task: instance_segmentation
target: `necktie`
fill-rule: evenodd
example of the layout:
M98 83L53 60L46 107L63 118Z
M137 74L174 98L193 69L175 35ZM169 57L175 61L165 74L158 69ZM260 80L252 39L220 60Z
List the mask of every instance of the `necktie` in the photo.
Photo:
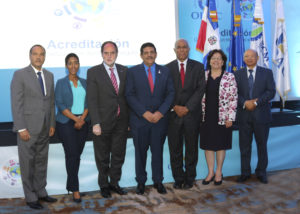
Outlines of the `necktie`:
M153 79L151 71L151 69L149 66L148 71L148 80L151 92L152 94L154 89Z
M38 73L37 71L38 77L38 79L41 87L42 93L45 97L44 85L43 81L40 70Z
M253 74L253 70L248 70L250 74L248 78L249 92L249 96L251 100L253 96L252 97L253 87L254 81L253 76L252 72Z
M113 71L113 68L109 68L110 72L111 71L110 75L111 81L115 90L117 95L118 95L118 91L119 91L117 82L116 77ZM119 117L120 111L120 107L118 104L118 109L117 114Z
M184 70L184 63L181 63L180 66L181 66L180 70L180 74L182 85L182 89L184 86L185 75Z

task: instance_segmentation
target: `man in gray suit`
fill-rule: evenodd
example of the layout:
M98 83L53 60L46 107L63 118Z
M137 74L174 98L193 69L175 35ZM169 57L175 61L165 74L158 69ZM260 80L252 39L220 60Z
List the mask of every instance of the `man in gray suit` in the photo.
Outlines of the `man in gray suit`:
M120 187L118 183L121 177L121 170L125 157L128 126L128 107L124 95L126 75L127 68L114 62L117 60L118 49L115 43L111 41L107 41L102 44L101 51L103 60L102 64L90 68L87 73L87 97L89 113L90 115L93 128L93 139L96 164L99 172L98 181L101 191L101 195L106 198L111 198L110 190L122 195L127 193L124 189Z
M18 132L17 139L19 159L23 188L26 202L28 206L34 209L42 209L43 207L38 201L54 202L58 200L47 195L46 188L47 168L49 141L49 137L54 135L55 129L55 117L54 94L54 87L53 74L42 68L45 58L45 49L40 45L34 45L30 50L30 65L15 72L11 84L11 99L14 127L14 131Z
M205 77L203 64L194 60L188 58L190 48L187 41L183 39L179 39L175 44L174 50L176 54L177 59L165 65L170 69L175 89L175 98L171 108L168 129L168 139L170 154L172 172L175 182L173 186L176 189L181 189L182 187L186 189L192 188L196 175L196 167L198 160L198 151L199 131L201 111L201 102L205 89ZM185 143L185 171L183 165L183 151L184 141Z

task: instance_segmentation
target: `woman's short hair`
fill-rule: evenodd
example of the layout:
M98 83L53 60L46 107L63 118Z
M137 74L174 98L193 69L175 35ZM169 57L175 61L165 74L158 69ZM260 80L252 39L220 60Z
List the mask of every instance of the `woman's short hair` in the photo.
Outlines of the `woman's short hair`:
M227 57L224 52L220 49L215 49L211 51L210 51L207 57L207 62L206 69L209 70L211 69L210 62L212 57L215 53L219 53L221 55L223 62L224 62L222 67L222 71L225 71L226 69L226 65Z

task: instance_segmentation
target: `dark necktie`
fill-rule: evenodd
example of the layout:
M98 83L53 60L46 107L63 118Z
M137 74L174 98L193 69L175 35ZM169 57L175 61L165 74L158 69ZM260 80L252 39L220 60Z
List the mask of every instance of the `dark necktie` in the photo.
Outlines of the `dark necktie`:
M110 72L111 70L110 76L112 84L115 90L117 95L118 95L118 91L119 91L116 77L113 71L113 68L109 68ZM120 107L118 104L118 109L117 114L119 117L120 111Z
M185 75L184 70L184 63L181 63L180 66L181 66L180 70L180 74L182 85L182 89L184 86Z
M253 76L252 72L253 74L253 70L250 69L248 70L250 74L248 78L249 92L249 96L251 100L253 96L253 94L252 96L253 90L254 80Z
M37 71L38 77L38 79L41 87L42 93L45 97L44 85L43 81L40 70L38 73Z
M149 66L148 71L148 80L151 92L152 93L153 93L154 87L153 79L151 71L151 69Z

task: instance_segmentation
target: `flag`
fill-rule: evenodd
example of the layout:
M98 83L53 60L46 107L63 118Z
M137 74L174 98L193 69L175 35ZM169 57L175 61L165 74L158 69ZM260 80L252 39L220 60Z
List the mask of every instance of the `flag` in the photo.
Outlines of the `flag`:
M206 67L206 61L208 53L212 50L216 49L220 49L220 39L218 23L218 18L215 0L207 0L207 1L206 5L204 9L200 28L196 47L197 50L203 53L203 63Z
M281 98L283 107L287 98L287 93L291 90L289 65L288 52L286 32L284 13L283 5L282 0L276 0L275 4L275 24L273 44L273 54L272 58L273 62L273 69L276 81L276 89L278 93Z
M258 54L259 58L257 64L264 67L269 67L269 59L266 41L265 37L264 22L264 18L262 4L261 0L256 0L255 5L255 9L253 17L252 28L251 34L250 49L256 50Z
M240 0L234 0L232 1L231 20L231 37L229 51L229 57L228 70L229 72L233 72L240 69L244 67L243 54L245 50L244 49L244 44L243 33L241 16L240 5Z

